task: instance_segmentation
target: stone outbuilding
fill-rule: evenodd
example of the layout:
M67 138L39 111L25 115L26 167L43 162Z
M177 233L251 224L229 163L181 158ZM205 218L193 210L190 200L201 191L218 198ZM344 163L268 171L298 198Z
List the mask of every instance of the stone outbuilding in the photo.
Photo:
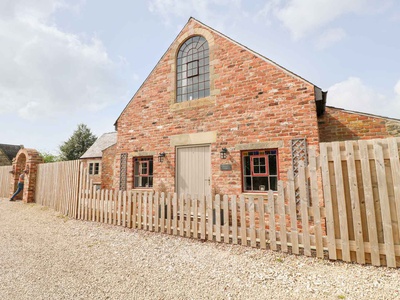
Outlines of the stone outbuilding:
M83 166L87 171L89 175L89 179L92 180L93 184L99 188L106 189L112 188L112 184L114 172L115 148L117 140L117 132L109 132L111 133L106 133L99 137L95 142L80 158L83 163Z

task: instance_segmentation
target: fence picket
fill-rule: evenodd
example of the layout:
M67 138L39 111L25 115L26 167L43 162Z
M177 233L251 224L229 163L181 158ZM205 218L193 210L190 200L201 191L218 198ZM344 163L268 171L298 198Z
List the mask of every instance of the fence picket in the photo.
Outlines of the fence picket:
M233 244L238 244L238 224L237 205L237 199L236 195L233 195L231 199L232 215L232 240Z
M149 231L154 231L153 224L154 226L153 217L154 213L153 213L155 208L153 207L154 203L154 196L153 192L151 192L149 197L148 198L148 223Z
M178 235L178 202L177 195L175 192L173 195L173 235Z
M280 216L280 235L281 251L286 252L288 252L287 237L286 219L285 206L285 199L283 183L284 182L280 181L278 183L278 196L277 200L278 208L278 212Z
M365 253L363 235L363 230L362 225L361 214L360 201L358 191L358 186L356 174L356 170L354 154L353 142L347 140L345 143L346 152L347 156L346 157L348 170L349 180L350 197L352 212L354 231L356 246L356 258L358 263L365 264Z
M394 200L396 208L396 214L398 223L400 223L400 160L399 155L398 140L400 143L400 139L392 138L388 140L388 144L390 160L391 171L392 171L393 184Z
M170 234L171 234L171 208L172 210L171 203L171 195L168 193L166 200L167 216L167 233Z
M331 185L329 171L329 167L328 160L329 160L327 147L327 143L320 143L320 159L322 178L323 187L324 201L326 212L327 241L328 245L329 258L333 260L337 260L336 245L335 232L335 228L333 212L333 207L332 198Z
M220 196L218 193L215 197L214 201L215 205L214 204L215 210L214 208L215 216L215 220L216 236L216 240L217 242L221 242L221 217ZM214 217L213 218L214 220Z
M128 204L128 209L127 214L128 214L127 216L128 228L132 228L132 193L133 192L129 191L127 193L128 200L127 198Z
M249 197L248 207L249 211L250 227L250 246L252 247L256 247L256 226L255 221L256 223L255 216L255 208L254 197L252 196Z
M225 243L229 243L229 210L228 195L224 195L223 198L223 203L224 221L223 227L224 237L224 241Z
M311 256L310 238L309 231L309 219L308 210L309 202L307 190L307 184L305 170L304 162L300 160L298 169L299 171L299 182L300 198L301 216L302 226L303 240L304 254L307 256Z
M156 192L155 195L154 205L155 207L155 231L158 232L160 231L159 222L160 215L160 211L159 206L160 208L160 201L159 203L160 196L158 192Z
M385 245L386 262L389 267L396 267L396 261L395 256L393 235L391 214L390 213L390 206L386 179L385 166L382 147L382 144L374 141L373 145L375 158L375 163L377 174L378 183L379 191L379 196L381 207L381 212L383 224L383 229Z
M142 203L143 199L142 194L143 196L142 192L139 192L137 196L138 205L137 212L137 227L138 229L142 229L142 220L143 216L142 211Z
M269 238L270 246L271 250L277 250L276 226L275 211L274 195L272 190L268 190L268 201L269 221Z
M244 195L240 195L240 229L241 245L247 245L247 234L246 229L247 225L246 218L246 205Z
M133 194L132 201L132 209L133 207L132 216L132 228L138 228L138 221L137 223L138 217L137 218L138 212L138 193L134 192Z
M297 220L297 211L296 202L295 187L293 171L290 169L287 174L288 178L288 186L287 184L288 192L289 211L290 215L291 233L290 235L291 237L292 253L297 254L299 254L299 243L298 239Z
M193 230L193 236L196 240L198 237L198 197L196 194L193 198L192 202L193 206L192 205L193 215L193 222L192 226Z
M179 204L180 212L180 230L180 236L184 237L184 207L185 209L184 203L185 205L184 195L182 194L180 194L180 200L179 198L180 206Z
M318 197L318 185L317 164L316 157L314 148L309 148L309 164L310 180L311 200L313 215L314 224L315 238L316 255L319 259L324 257L323 250L322 227L321 224L320 205Z
M209 241L212 241L214 236L213 227L213 222L212 218L213 214L213 203L211 195L207 195L206 197L206 201L207 205L206 204L207 214L207 232L208 232L207 236Z
M332 143L332 152L334 159L335 180L337 193L338 208L338 212L340 223L340 230L342 258L344 261L349 262L351 261L350 253L349 238L347 216L347 211L345 199L345 193L343 177L342 165L340 147L339 141Z
M260 233L259 237L260 241L260 248L262 249L266 249L266 235L265 216L265 212L264 199L261 195L257 200L259 216L259 221Z
M191 195L187 195L186 201L185 205L186 205L185 213L186 217L185 227L186 237L191 237L191 208L192 204L191 202L192 200Z
M148 212L149 208L148 207L148 193L147 191L143 193L143 229L146 230L147 230Z

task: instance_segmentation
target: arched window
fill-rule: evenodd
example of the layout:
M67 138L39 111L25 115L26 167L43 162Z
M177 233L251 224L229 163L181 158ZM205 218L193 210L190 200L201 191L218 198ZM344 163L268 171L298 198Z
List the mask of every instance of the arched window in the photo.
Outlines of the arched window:
M207 40L201 36L194 36L190 38L180 47L177 58L177 102L182 102L210 96L209 60L209 49Z

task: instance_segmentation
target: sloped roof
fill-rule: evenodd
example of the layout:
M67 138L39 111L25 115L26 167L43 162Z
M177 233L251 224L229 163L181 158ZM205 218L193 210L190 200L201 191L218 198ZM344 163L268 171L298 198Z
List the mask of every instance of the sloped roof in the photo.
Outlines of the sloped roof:
M107 148L117 143L117 132L109 132L111 133L106 133L99 137L95 142L80 158L101 158L102 156L102 151Z
M11 162L13 158L15 158L18 152L22 147L23 149L23 145L16 145L4 144L0 144L0 148L8 158Z

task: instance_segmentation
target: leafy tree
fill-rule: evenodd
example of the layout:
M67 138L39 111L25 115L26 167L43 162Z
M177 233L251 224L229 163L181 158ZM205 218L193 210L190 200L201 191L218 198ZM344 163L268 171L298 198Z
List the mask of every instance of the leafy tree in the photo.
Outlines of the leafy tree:
M68 160L72 160L79 159L87 150L89 148L93 145L97 138L85 124L79 124L78 127L70 138L60 146L60 156L62 161Z
M54 155L50 153L43 151L39 153L42 158L43 158L45 164L46 163L55 162L60 161L60 156Z

